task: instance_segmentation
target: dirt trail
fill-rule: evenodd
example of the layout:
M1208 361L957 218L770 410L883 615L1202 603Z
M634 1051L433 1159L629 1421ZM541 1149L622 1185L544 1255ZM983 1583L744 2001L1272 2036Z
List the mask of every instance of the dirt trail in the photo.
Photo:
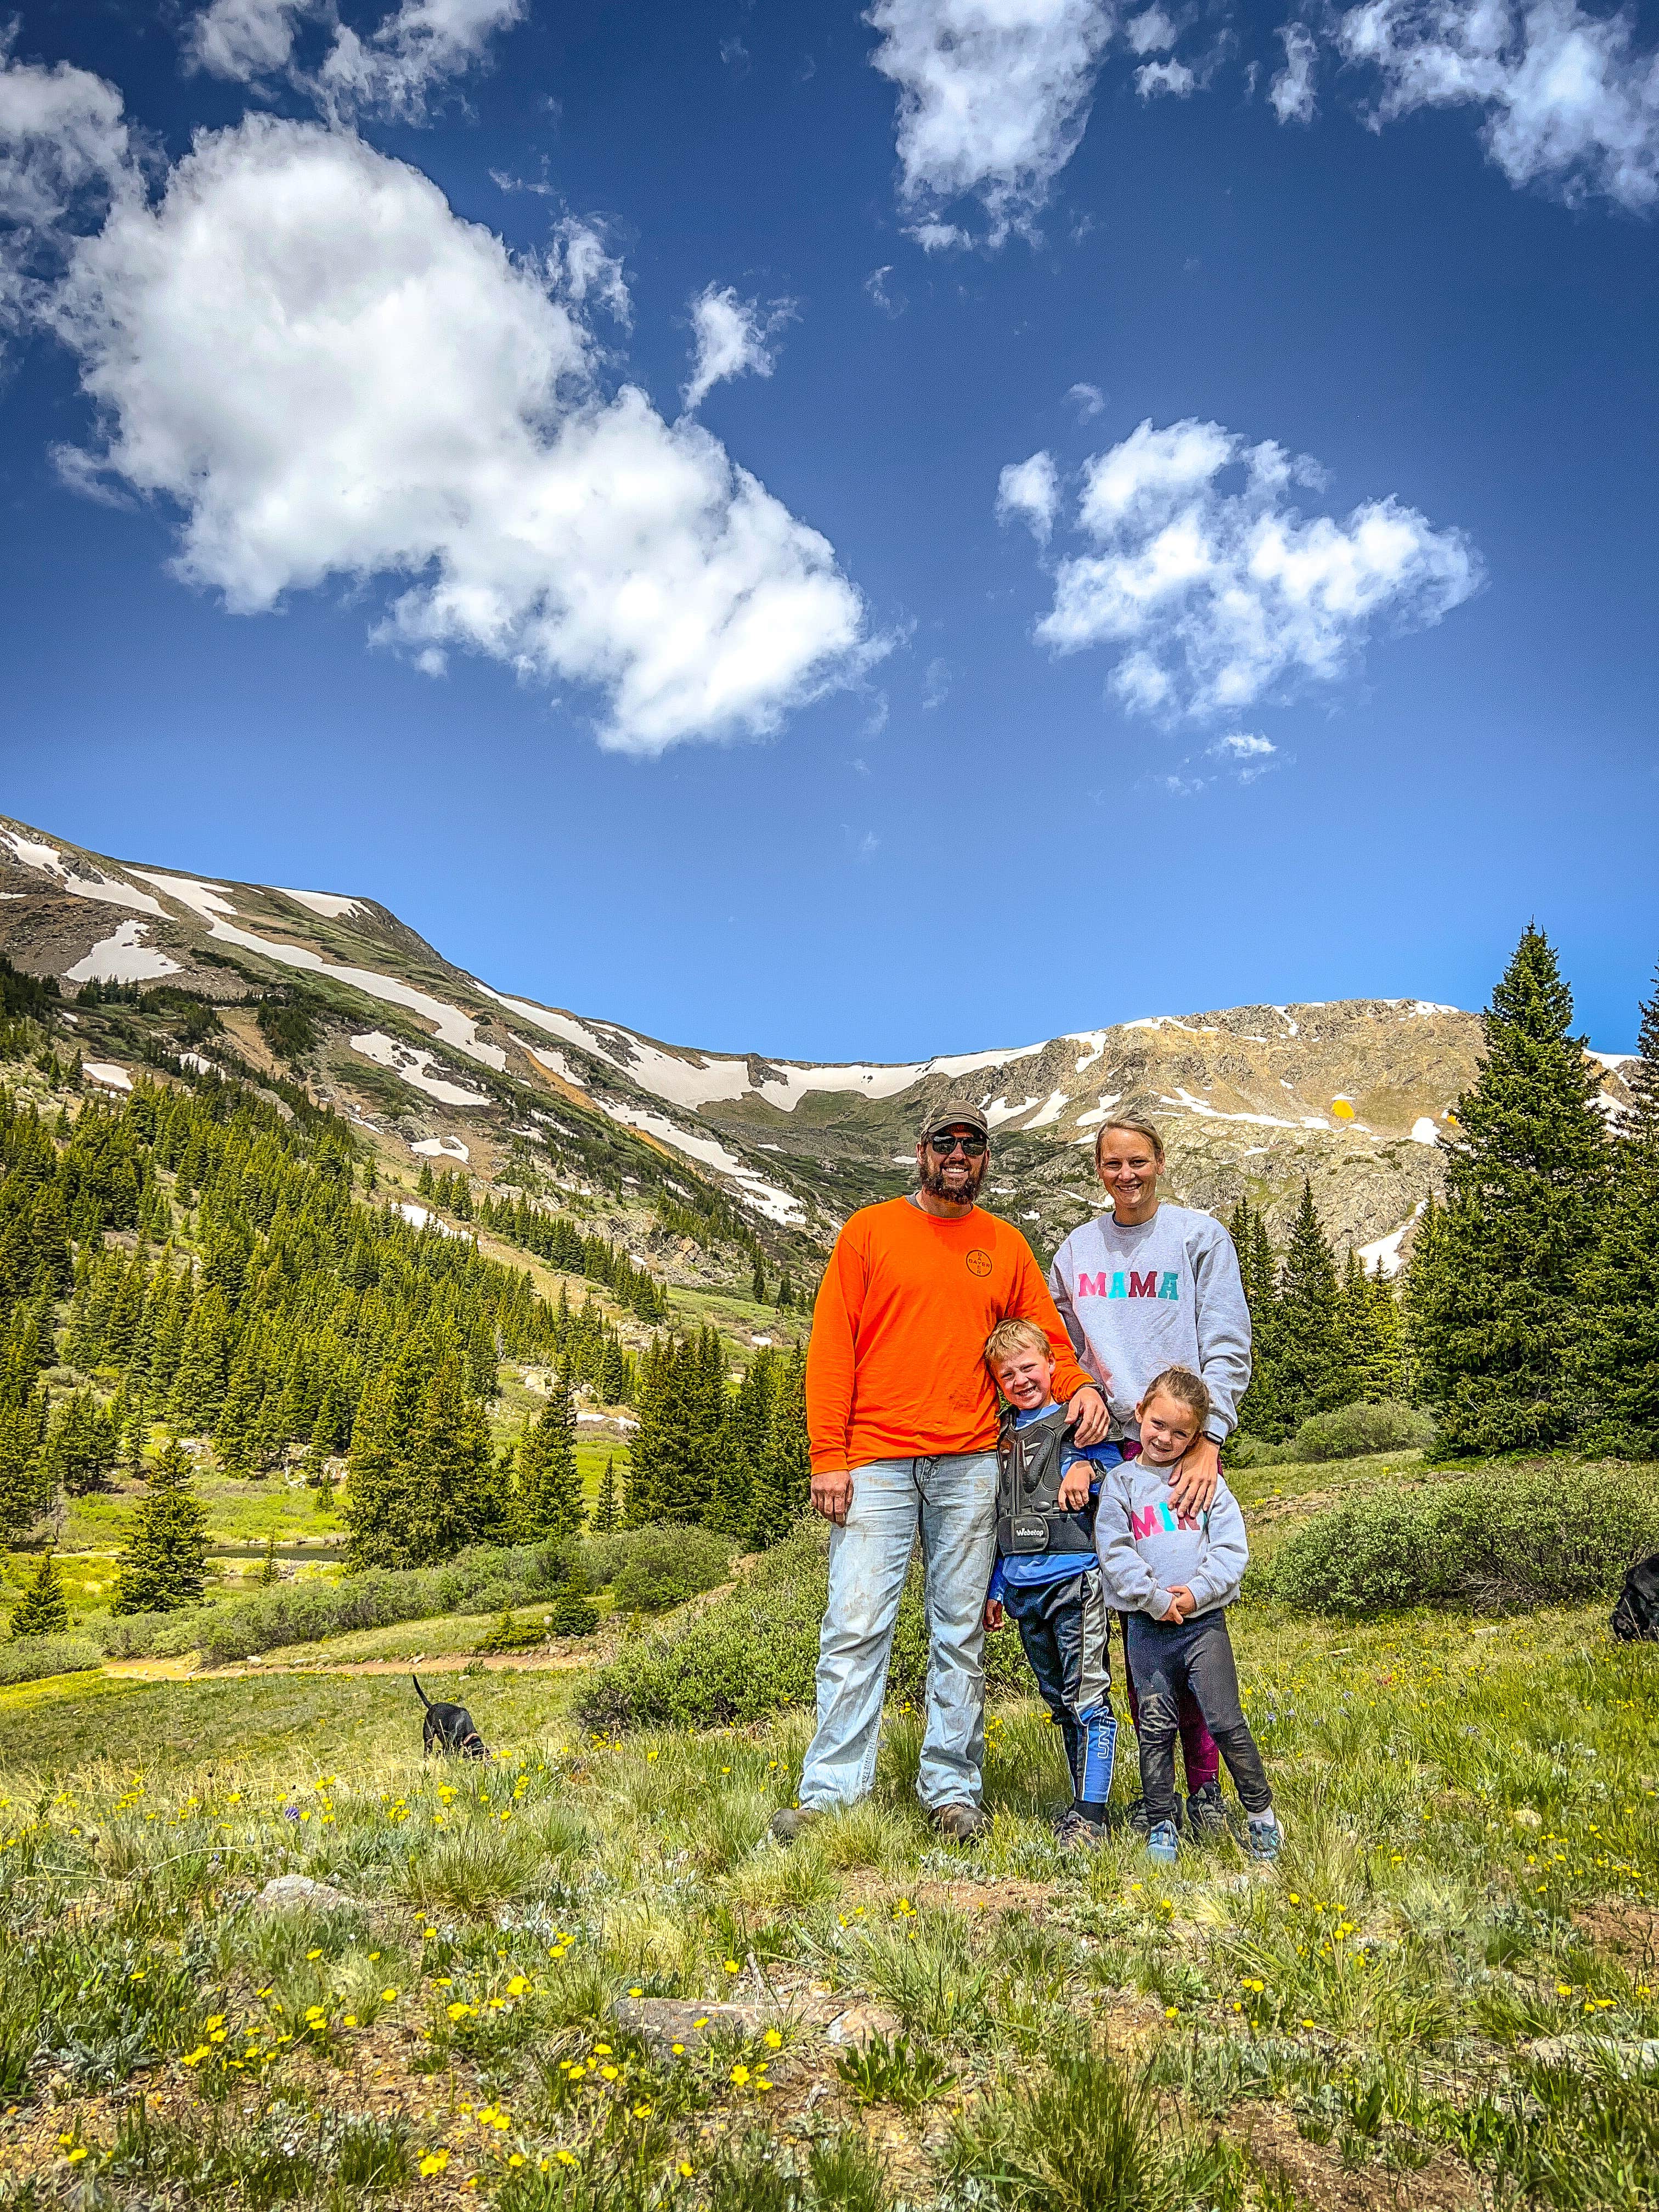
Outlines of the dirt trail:
M484 1671L564 1672L592 1663L594 1653L480 1655L468 1651L432 1651L406 1656L354 1661L313 1659L289 1663L266 1662L255 1666L244 1662L217 1668L197 1668L189 1656L106 1661L102 1670L106 1676L142 1681L249 1680L289 1675L405 1674L420 1667L445 1671L476 1667Z

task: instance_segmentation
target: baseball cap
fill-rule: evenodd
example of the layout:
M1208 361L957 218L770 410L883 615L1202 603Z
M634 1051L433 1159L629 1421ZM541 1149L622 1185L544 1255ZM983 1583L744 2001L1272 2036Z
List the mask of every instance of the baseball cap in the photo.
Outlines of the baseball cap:
M946 1099L929 1108L925 1113L917 1134L923 1140L945 1129L954 1127L969 1128L988 1139L990 1133L988 1122L982 1110L974 1103Z

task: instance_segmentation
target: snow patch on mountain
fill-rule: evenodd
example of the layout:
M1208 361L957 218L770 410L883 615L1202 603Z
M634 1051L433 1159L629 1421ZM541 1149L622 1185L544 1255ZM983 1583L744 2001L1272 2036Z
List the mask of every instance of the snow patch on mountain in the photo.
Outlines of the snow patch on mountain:
M234 915L237 910L223 888L189 878L137 867L131 871L158 890L172 896L210 923L216 915Z
M322 892L272 886L277 895L295 900L324 919L337 920L361 911L362 902L354 897Z
M283 965L325 975L386 1003L399 1006L433 1023L439 1040L499 1073L505 1069L507 1056L503 1048L479 1041L473 1019L454 1006L374 970L325 961L313 949L275 940L228 924L216 915L210 920L210 934L214 938L266 956Z
M82 984L93 981L126 982L143 981L180 971L180 963L142 942L149 925L143 920L134 919L120 923L112 935L96 945L83 958L64 971L64 981Z
M413 1141L410 1148L413 1153L431 1158L442 1157L453 1158L465 1164L470 1158L470 1149L464 1141L451 1136L435 1136Z
M626 1102L600 1098L596 1101L611 1117L626 1126L653 1136L675 1149L731 1178L744 1201L783 1226L798 1225L805 1217L801 1201L792 1194L769 1183L715 1138L687 1133L665 1117Z
M490 1103L486 1095L471 1091L447 1077L432 1073L434 1056L430 1051L416 1050L377 1030L349 1039L352 1050L396 1073L402 1080L443 1103L480 1109Z
M159 918L165 918L164 911L153 896L119 878L105 876L99 871L82 875L66 866L59 851L43 842L29 839L13 830L3 833L20 863L55 878L56 888L72 896L119 905Z
M1404 1240L1413 1224L1425 1212L1424 1203L1419 1202L1407 1219L1389 1234L1357 1248L1357 1255L1368 1273L1374 1273L1380 1267L1384 1279L1393 1279L1399 1274L1404 1263L1402 1249Z

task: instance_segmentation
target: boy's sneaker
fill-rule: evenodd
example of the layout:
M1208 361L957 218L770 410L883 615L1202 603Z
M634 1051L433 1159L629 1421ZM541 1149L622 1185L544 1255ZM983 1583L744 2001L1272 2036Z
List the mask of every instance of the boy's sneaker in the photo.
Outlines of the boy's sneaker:
M1066 1810L1054 1824L1054 1838L1059 1849L1068 1851L1097 1848L1104 1839L1106 1832L1103 1824L1091 1820L1073 1805Z
M1284 1831L1272 1808L1261 1814L1248 1817L1248 1850L1253 1858L1269 1862L1276 1860L1279 1854L1284 1838Z
M1153 1862L1161 1865L1173 1866L1176 1863L1179 1850L1178 1832L1173 1820L1163 1820L1150 1827L1147 1842L1147 1855Z
M1226 1819L1218 1774L1188 1796L1186 1806L1188 1820L1194 1831L1200 1833L1216 1834L1225 1832Z

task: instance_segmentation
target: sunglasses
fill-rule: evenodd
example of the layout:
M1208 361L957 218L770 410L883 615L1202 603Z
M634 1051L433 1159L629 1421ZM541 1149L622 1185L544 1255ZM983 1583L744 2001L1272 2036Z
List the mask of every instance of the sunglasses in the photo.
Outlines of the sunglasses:
M931 1150L941 1158L949 1158L959 1148L967 1158L976 1158L988 1151L988 1140L984 1135L971 1133L964 1135L929 1136L927 1141Z

